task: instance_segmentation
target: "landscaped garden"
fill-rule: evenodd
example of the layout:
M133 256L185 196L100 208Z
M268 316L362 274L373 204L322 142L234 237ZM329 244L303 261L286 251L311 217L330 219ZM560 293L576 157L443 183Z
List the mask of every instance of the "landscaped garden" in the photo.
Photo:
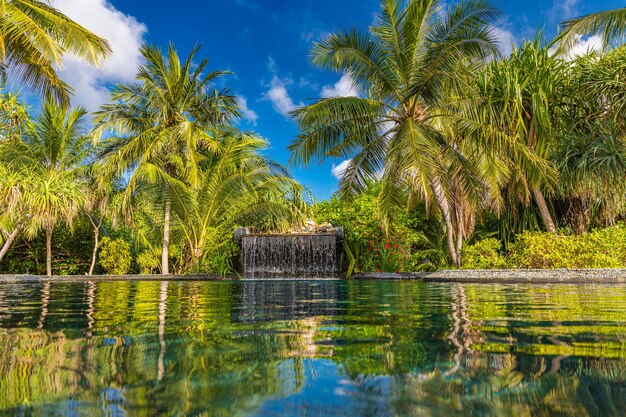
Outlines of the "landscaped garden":
M174 46L143 45L135 80L111 87L109 101L92 114L72 104L72 88L59 79L55 69L67 52L95 65L111 58L109 43L42 2L4 1L3 56L7 82L14 78L37 97L5 89L1 96L0 191L0 270L5 273L62 274L188 273L195 272L232 273L237 269L239 248L230 239L236 226L253 226L262 231L287 231L309 220L341 226L346 230L342 263L348 274L360 271L424 271L450 267L483 268L624 267L623 222L626 213L625 108L626 49L623 45L623 8L566 22L556 39L546 39L540 32L515 46L510 54L500 52L492 27L501 14L483 1L457 3L446 11L423 2L383 2L375 24L366 31L339 30L312 42L310 62L318 68L348 75L361 95L324 97L294 109L291 114L301 133L290 144L292 166L306 166L317 159L344 158L348 161L335 196L320 202L265 152L271 141L238 126L242 111L236 96L228 90L227 72L209 66L199 47L182 57ZM574 56L570 48L584 36L602 36L602 48Z

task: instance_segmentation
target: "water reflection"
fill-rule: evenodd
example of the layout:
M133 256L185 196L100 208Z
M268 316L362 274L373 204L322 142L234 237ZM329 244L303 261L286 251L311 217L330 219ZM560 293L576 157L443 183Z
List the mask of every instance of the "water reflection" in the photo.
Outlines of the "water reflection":
M67 284L7 285L0 287L0 415L153 416L162 415L207 416L305 415L310 416L448 416L452 415L501 416L626 416L626 286L537 286L449 285L409 282L307 281L257 282L94 282Z

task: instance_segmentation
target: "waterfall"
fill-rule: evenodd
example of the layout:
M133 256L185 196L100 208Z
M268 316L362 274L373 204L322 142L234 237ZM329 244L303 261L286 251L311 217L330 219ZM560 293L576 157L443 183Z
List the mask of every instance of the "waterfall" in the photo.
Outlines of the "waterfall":
M337 277L339 273L338 238L336 234L290 234L286 235L241 235L241 244L244 278L328 278Z

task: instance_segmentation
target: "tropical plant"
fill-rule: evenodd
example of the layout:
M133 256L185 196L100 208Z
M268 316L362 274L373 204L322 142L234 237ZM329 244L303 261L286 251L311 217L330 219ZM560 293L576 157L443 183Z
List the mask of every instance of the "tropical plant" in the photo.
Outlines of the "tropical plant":
M228 236L221 238L230 241L234 228L238 225L255 226L259 231L268 230L275 231L286 230L295 225L304 223L309 210L307 193L302 193L298 184L290 178L283 168L262 156L260 152L269 146L265 140L249 132L241 132L233 127L222 131L216 138L219 143L219 152L204 152L199 167L198 182L196 186L189 186L178 182L172 185L173 193L176 197L172 200L173 208L187 257L186 270L198 267L200 261L207 252L207 244L214 230L224 230Z
M29 116L27 106L23 103L18 95L10 92L4 93L0 92L0 143L9 140L19 140L25 127L29 122Z
M52 6L48 1L26 0L0 0L0 61L1 71L5 74L8 69L22 79L25 84L45 96L54 98L59 104L68 105L70 100L71 88L59 78L55 68L61 65L63 56L68 53L83 59L92 64L98 64L110 54L111 50L107 41L97 36L70 19Z
M207 63L206 59L195 65L193 60L199 48L195 47L187 58L182 63L175 48L171 43L165 56L159 48L143 45L141 52L147 62L138 69L137 83L117 86L111 94L111 103L104 105L96 115L96 127L94 135L97 142L107 130L113 135L104 141L103 164L119 176L128 175L126 199L130 198L140 186L150 185L156 187L161 194L163 218L161 274L169 274L169 252L170 228L173 193L178 184L194 186L198 184L200 177L199 165L203 157L201 150L218 151L218 142L211 132L218 126L227 123L239 114L235 98L226 91L219 91L211 87L212 83L227 72L221 71L204 73Z
M618 219L626 213L626 148L623 141L626 136L626 90L622 81L626 75L626 47L620 47L609 52L591 54L579 57L570 63L566 84L560 94L561 105L556 115L554 142L550 157L560 173L555 198L555 206L563 224L570 226L578 233L586 231L590 226L599 227L615 224Z
M94 163L89 166L88 176L89 186L89 204L84 209L85 216L87 217L93 229L94 241L90 266L87 275L92 275L96 266L100 233L107 218L111 220L111 225L116 226L122 214L123 192L123 186L119 178L110 178L101 174L104 169L100 163Z
M607 10L567 20L561 23L561 31L555 38L552 43L558 45L560 50L566 52L570 50L581 37L585 35L589 36L598 35L602 38L604 46L609 46L615 42L624 40L626 36L626 8L617 8L619 9Z
M498 55L491 25L499 14L486 0L467 0L446 8L443 1L411 1L385 0L381 3L382 11L367 34L353 30L325 36L312 47L311 60L317 66L348 74L365 97L334 97L319 100L294 112L302 133L290 146L293 163L307 164L311 158L341 157L352 159L340 182L340 192L345 196L363 189L367 180L382 175L383 190L379 201L383 211L389 212L390 207L409 202L409 207L419 201L434 201L443 217L450 260L455 266L460 266L460 246L464 237L465 221L453 212L452 197L483 193L474 180L478 175L453 143L462 136L448 137L454 118L445 116L457 113L449 107L465 95L470 77L486 60ZM451 193L452 183L461 190Z
M99 262L107 274L114 275L123 275L129 272L132 259L130 251L130 247L129 243L122 239L111 239L107 237L102 239L102 249L101 249Z
M479 88L483 102L477 113L470 113L483 122L482 134L487 136L496 132L510 137L515 140L536 158L535 160L519 159L528 155L521 153L503 154L501 158L507 168L508 176L503 193L507 208L515 207L521 201L524 211L533 199L546 230L552 233L556 232L555 222L545 197L545 193L552 193L556 182L557 172L548 160L553 138L554 114L559 103L559 95L566 80L566 68L563 61L551 55L547 47L542 45L542 38L538 35L534 40L529 41L514 49L510 57L490 64L478 79ZM504 216L516 216L515 212L509 211Z
M52 275L52 234L56 225L62 220L69 226L87 200L85 186L88 160L90 149L85 121L87 113L83 108L68 110L48 99L42 109L20 141L5 142L1 153L4 167L14 185L5 182L5 192L10 184L11 196L5 195L5 201L9 200L9 212L15 215L16 228L23 228L28 236L33 237L43 228L46 236L46 274Z

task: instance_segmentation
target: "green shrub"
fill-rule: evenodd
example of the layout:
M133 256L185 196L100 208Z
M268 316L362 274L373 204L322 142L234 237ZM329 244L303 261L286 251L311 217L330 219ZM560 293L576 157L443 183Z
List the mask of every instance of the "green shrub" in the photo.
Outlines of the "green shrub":
M492 238L486 238L472 245L466 245L463 249L462 257L464 269L502 269L506 267L506 260L501 254L502 244L498 239Z
M137 256L136 262L139 269L139 273L144 275L148 274L152 274L157 272L160 265L160 259L151 251L145 251Z
M379 207L378 195L380 191L380 184L373 181L363 193L354 196L349 200L343 200L336 196L329 200L316 203L314 207L314 218L318 224L330 223L336 226L342 226L345 232L344 249L342 260L343 266L348 276L360 272L420 271L437 269L446 264L446 256L442 248L441 227L436 216L427 216L425 206L419 206L409 212L403 207L398 207L389 215L390 220L386 230L381 227L382 222Z
M122 239L116 239L112 240L106 236L102 241L99 257L99 263L107 274L116 275L122 275L127 273L130 269L132 259L130 249L130 245Z
M508 266L514 268L538 268L542 269L565 268L615 268L626 267L626 229L623 224L615 227L597 230L581 235L556 235L548 233L530 232L524 232L518 235L514 244L510 246L508 256Z

